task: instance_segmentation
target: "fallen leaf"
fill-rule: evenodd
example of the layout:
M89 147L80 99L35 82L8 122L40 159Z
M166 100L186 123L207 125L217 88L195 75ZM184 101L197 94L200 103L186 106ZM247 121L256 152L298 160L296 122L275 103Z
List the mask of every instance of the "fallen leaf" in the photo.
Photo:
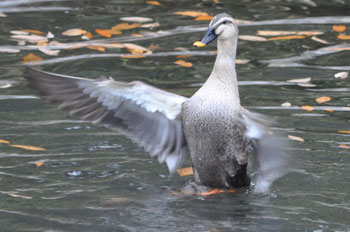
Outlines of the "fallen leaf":
M162 5L157 1L146 1L147 4L159 6Z
M26 150L37 151L45 151L46 149L41 147L31 146L25 145L21 145L11 144L13 145L9 145L9 146L17 148L21 148Z
M21 51L19 49L5 48L0 48L0 52L9 53L17 53Z
M126 23L120 23L122 24L118 24L114 26L111 29L113 35L113 31L129 30L132 29L139 27L142 24L138 23L134 23L132 24Z
M0 12L0 17L7 17L7 15L3 13Z
M172 13L176 15L189 16L194 17L203 16L207 16L208 14L204 12L194 11L176 11L178 12L174 12Z
M21 31L34 34L39 34L44 35L47 33L38 30L26 29L22 29Z
M133 54L140 54L147 53L151 53L151 51L150 50L146 48L135 44L129 43L123 43L122 45L130 52Z
M180 176L186 176L193 175L193 168L191 167L185 167L187 168L182 168L177 170L177 172L179 175Z
M287 80L287 82L294 83L303 83L310 82L311 81L311 77L309 77L305 78L293 79Z
M93 38L93 34L89 32L88 32L82 36L82 39L89 40Z
M187 67L191 67L194 65L190 62L187 62L183 60L178 60L174 62L176 64L180 66Z
M328 44L330 43L326 41L315 36L312 36L311 39L317 42L324 44Z
M12 35L11 38L18 40L22 40L27 41L31 43L46 42L48 42L48 38L46 37L41 36L37 35Z
M123 55L122 58L130 58L135 59L144 58L147 56L143 55L134 55L130 54L130 56L128 53L127 55Z
M283 107L290 107L292 104L289 102L285 102L280 105Z
M272 37L268 38L269 41L278 40L285 40L298 39L302 39L306 38L306 36L300 35L293 35L289 36L284 36Z
M25 196L16 194L8 194L8 195L16 198L31 199L33 198L29 196Z
M267 41L267 39L263 37L258 36L246 35L241 35L240 34L239 39L249 41L260 41L258 42L263 41Z
M152 21L152 18L140 17L123 17L119 19L123 21L136 22L143 23Z
M265 30L258 30L257 33L257 35L266 36L277 36L294 35L309 35L307 36L316 35L320 35L324 34L324 32L318 31L283 31Z
M316 101L316 102L320 104L330 101L331 101L331 98L327 96L322 96L324 97L320 97L314 100Z
M49 47L45 46L41 46L37 49L40 51L48 55L53 56L57 56L60 51L61 50L52 50L47 48Z
M332 28L333 30L340 33L341 32L347 31L346 30L346 26L342 25L333 25Z
M143 37L143 35L138 33L132 33L131 36L136 37Z
M346 149L350 149L350 146L345 144L339 144L339 146L338 147Z
M180 55L176 56L176 58L186 58L194 56L192 55Z
M79 28L73 28L75 29L70 29L63 32L62 33L63 35L68 36L79 36L83 35L87 33L87 31Z
M314 109L314 107L312 106L307 105L303 105L302 107L301 105L301 108L307 111L313 111Z
M344 40L350 40L350 35L345 35L340 34L336 37L339 39Z
M12 87L12 85L8 83L9 84L5 84L1 86L0 85L0 89L3 89Z
M109 38L112 36L111 30L97 29L94 31L101 36Z
M34 163L37 167L39 167L44 165L44 162L43 161L39 161Z
M157 22L153 23L145 24L143 24L139 27L141 28L151 28L158 27L161 25Z
M245 59L235 59L235 64L246 64L250 62L249 60Z
M303 142L306 141L302 138L297 136L289 135L288 134L288 139L291 140L296 141Z
M105 47L101 46L87 46L87 48L94 50L100 51L101 52L105 52Z
M325 111L330 112L334 112L334 109L328 108L326 109L325 110Z
M203 16L199 16L194 19L194 21L209 21L213 19L213 16L205 15L201 15Z
M27 32L17 30L13 30L9 32L12 34L17 35L29 35L29 33Z
M342 79L346 79L348 76L349 72L341 72L337 73L333 76L336 78Z
M154 51L154 50L158 50L162 49L162 47L158 45L151 44L148 48L149 50Z
M41 41L43 42L39 42L35 45L40 46L47 46L48 44L48 42L47 42Z
M194 194L203 196L207 196L223 193L234 193L235 191L234 189L226 190L217 189L213 189L213 190L206 192L190 192L184 191L184 194Z
M350 134L350 131L348 130L339 130L338 133L345 134Z
M1 139L0 138L0 143L9 144L10 144L10 141L5 140Z
M44 59L31 53L23 57L22 63L26 63L30 62L41 61Z

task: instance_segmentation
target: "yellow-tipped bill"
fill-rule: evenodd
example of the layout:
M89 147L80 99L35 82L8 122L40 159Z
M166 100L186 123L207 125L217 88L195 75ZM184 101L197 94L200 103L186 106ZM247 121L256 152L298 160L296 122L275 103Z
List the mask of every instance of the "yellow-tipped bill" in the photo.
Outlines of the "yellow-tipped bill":
M206 46L206 44L199 41L197 41L193 43L193 46L198 47L202 47Z

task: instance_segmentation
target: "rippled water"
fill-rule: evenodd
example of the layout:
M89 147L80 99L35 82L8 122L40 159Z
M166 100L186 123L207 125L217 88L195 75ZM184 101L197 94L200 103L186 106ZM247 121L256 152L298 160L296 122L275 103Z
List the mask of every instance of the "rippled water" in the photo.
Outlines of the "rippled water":
M181 4L177 1L161 1L161 6L150 5L142 1L28 1L0 1L0 11L8 16L1 18L0 48L24 49L10 38L10 30L33 29L52 32L60 42L77 42L80 38L61 36L62 31L73 28L81 28L93 32L98 28L108 28L120 22L119 18L125 16L138 16L149 17L160 23L160 28L136 29L112 38L114 42L131 42L147 47L154 44L161 47L150 56L143 59L126 59L120 57L126 50L108 50L104 53L84 48L61 51L58 57L47 56L35 50L22 50L17 53L0 53L0 86L11 84L10 88L0 88L0 139L16 144L44 147L46 151L28 151L0 142L0 231L246 231L350 231L350 153L346 146L350 146L349 134L338 133L339 130L350 130L349 93L349 79L334 79L334 73L349 70L349 52L333 49L350 46L337 38L338 33L332 30L333 24L344 24L348 27L344 34L349 34L350 17L339 17L348 15L350 5L348 1L220 1L186 1ZM110 130L71 118L57 111L56 106L35 97L35 92L29 88L21 77L21 69L10 65L20 64L23 57L31 52L43 58L40 69L65 74L94 78L111 76L124 81L141 80L167 90L190 97L205 80L211 69L215 56L215 44L200 50L190 46L203 35L207 22L194 22L192 17L172 15L173 11L195 10L213 14L224 11L230 12L239 19L254 21L252 25L240 25L240 35L255 35L257 30L315 30L324 32L319 38L328 41L328 45L310 39L280 40L264 42L239 41L238 59L248 59L250 63L237 65L242 104L253 110L272 116L281 122L281 128L288 134L304 138L304 142L292 141L292 151L291 172L273 184L271 195L256 195L247 189L240 189L236 192L209 196L187 195L180 193L192 177L169 176L166 167L150 157L127 139ZM194 63L192 68L186 68L175 65L176 54L193 54L184 60ZM311 77L311 83L317 86L301 86L286 80ZM130 36L132 32L156 32L160 30L164 32L139 38ZM329 96L333 100L322 104L316 104L315 99L322 96ZM312 112L301 109L303 105L316 106ZM281 107L285 101L292 102L292 107ZM182 46L189 51L184 52L174 49ZM43 166L37 167L36 162L43 162ZM189 166L188 158L183 166Z

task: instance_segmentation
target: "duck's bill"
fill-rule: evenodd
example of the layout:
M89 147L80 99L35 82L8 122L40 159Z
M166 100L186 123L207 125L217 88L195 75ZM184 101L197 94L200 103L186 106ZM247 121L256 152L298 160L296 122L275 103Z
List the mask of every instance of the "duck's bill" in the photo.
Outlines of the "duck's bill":
M198 47L203 47L207 45L218 37L217 36L215 33L215 30L213 29L209 29L205 35L202 39L201 41L197 41L193 43L193 46Z

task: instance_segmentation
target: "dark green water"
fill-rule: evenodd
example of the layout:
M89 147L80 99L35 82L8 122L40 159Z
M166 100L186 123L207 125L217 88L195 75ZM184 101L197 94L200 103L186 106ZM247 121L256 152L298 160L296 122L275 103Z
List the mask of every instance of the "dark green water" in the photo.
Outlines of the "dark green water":
M346 25L347 29L343 34L349 34L350 17L346 17L350 9L350 1L218 1L160 1L161 6L150 5L142 1L25 1L0 1L0 11L8 16L0 18L0 48L23 49L16 53L0 52L0 87L11 83L10 88L0 88L0 138L16 144L44 147L47 151L29 151L0 143L0 231L245 231L350 231L350 150L339 147L340 143L350 146L349 134L339 134L338 130L350 130L350 113L348 108L350 104L350 79L334 79L334 73L349 70L350 51L336 51L328 46L349 47L344 41L337 39L338 33L331 29L334 24ZM292 149L291 172L274 183L270 195L256 195L247 189L241 189L236 192L205 197L179 194L191 177L168 176L167 168L124 137L103 127L97 127L57 111L56 107L34 97L35 93L21 77L22 69L11 65L20 63L25 55L33 53L53 63L38 65L40 69L69 75L95 78L112 76L116 79L126 81L141 80L163 89L190 97L210 73L215 57L210 51L215 51L215 43L203 49L192 48L192 43L200 38L205 32L194 32L197 28L207 26L207 21L194 22L192 17L173 15L172 12L186 10L204 11L212 15L225 11L239 19L261 22L248 26L240 26L240 35L255 35L257 30L320 31L325 33L316 37L328 41L329 45L316 42L310 38L261 42L240 40L237 58L250 60L248 64L237 64L242 105L275 118L281 122L280 128L288 134L305 138L304 142L291 141ZM127 50L107 49L105 53L85 48L61 51L57 57L46 55L36 50L17 46L17 41L10 38L12 30L33 29L54 33L56 41L67 43L81 41L80 37L66 37L61 34L65 29L80 28L93 32L94 39L105 39L94 34L96 28L107 29L121 22L120 17L139 16L152 18L153 22L159 22L160 26L153 28L137 28L112 37L115 42L130 42L146 47L158 45L152 56L141 59L127 59L119 57L98 57L102 54L124 54ZM160 31L171 31L165 37L156 36L149 39L130 37L131 33L146 33ZM314 87L302 86L286 82L287 80L310 77ZM171 52L180 47L186 48L193 56L186 58L178 58ZM194 63L192 68L179 67L172 62L181 59ZM332 100L322 104L315 103L315 98L328 95ZM303 104L317 106L314 111L308 112L300 108ZM280 62L275 60L290 57L306 58ZM293 107L280 107L285 101L291 102ZM326 111L318 106L330 107L334 112ZM44 166L36 167L38 161L44 162ZM75 56L91 54L91 58ZM74 57L67 62L60 58ZM188 158L183 166L189 166ZM185 26L178 30L173 30L179 26ZM302 19L298 24L294 19Z

